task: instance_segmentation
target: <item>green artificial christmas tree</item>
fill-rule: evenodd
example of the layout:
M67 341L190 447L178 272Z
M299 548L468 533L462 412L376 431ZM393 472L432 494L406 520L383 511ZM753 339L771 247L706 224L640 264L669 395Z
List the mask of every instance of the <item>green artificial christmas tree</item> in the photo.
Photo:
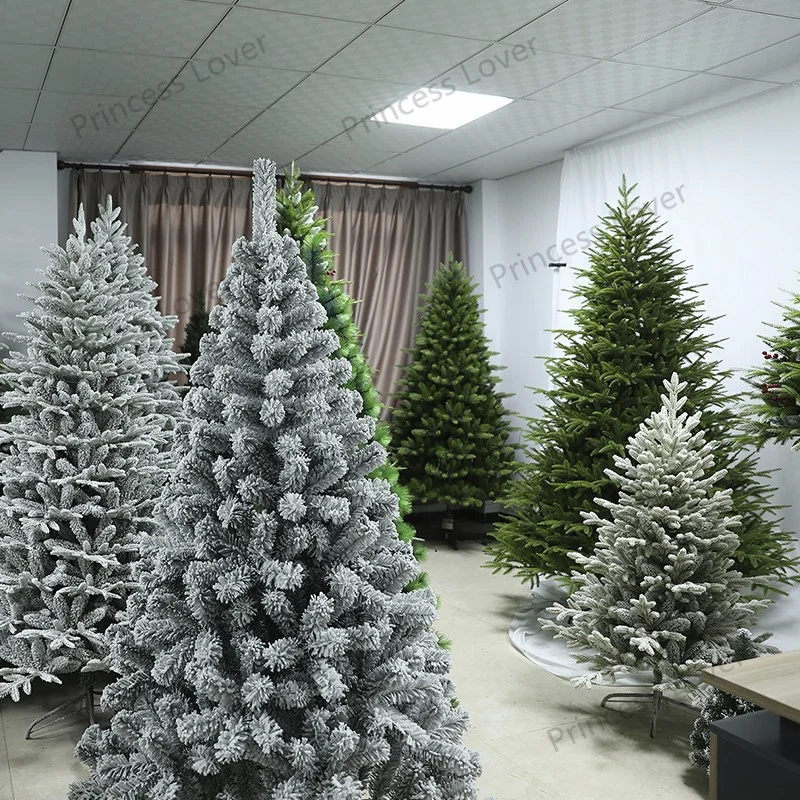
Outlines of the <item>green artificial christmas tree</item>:
M766 485L751 446L755 440L740 433L735 406L740 399L724 389L733 373L722 368L718 359L719 344L710 333L713 320L705 315L697 289L689 283L689 270L662 230L650 203L639 209L635 188L623 181L617 206L609 206L589 249L590 267L579 272L572 329L555 331L560 355L546 360L553 388L543 391L542 417L529 419L525 437L527 462L521 467L522 478L512 484L506 502L512 512L493 534L490 567L535 582L542 576L569 576L574 564L569 553L592 554L597 532L581 516L592 511L595 497L614 502L619 491L606 473L616 455L623 455L627 440L658 404L663 381L676 371L686 384L686 411L702 410L702 422L719 468L726 473L718 488L731 490L734 513L742 518L736 568L755 582L774 580L786 583L798 581L793 536L781 530L773 508L773 489Z
M185 331L185 339L182 351L188 355L186 364L190 365L194 364L199 356L202 336L209 331L209 313L205 303L205 299L202 291L194 294L192 312Z
M496 390L497 377L484 331L475 285L462 266L451 257L438 271L423 302L420 330L400 384L392 420L393 437L392 451L413 496L424 503L442 503L452 507L479 507L503 494L515 466L515 450L508 441L512 429L502 402L505 395Z
M119 678L104 691L103 704L114 713L109 728L89 727L76 751L92 775L71 788L70 800L473 800L480 767L476 754L463 745L467 714L454 706L449 656L429 630L437 614L431 589L405 590L420 570L410 547L396 536L397 499L385 480L368 477L387 455L374 437L375 419L360 414L361 397L347 386L352 371L347 359L331 357L339 346L292 238L275 232L274 164L259 160L254 167L253 240L239 239L194 371L194 383L186 398L189 428L179 439L175 470L160 500L161 528L143 543L142 588L130 599L126 620L115 628L111 656Z
M339 347L332 357L348 359L353 375L347 387L358 391L362 398L363 406L360 414L378 419L381 409L371 370L361 348L362 336L354 321L353 314L354 301L345 290L345 281L334 278L333 261L334 255L328 246L329 235L325 227L327 220L319 217L313 190L304 189L299 170L292 164L285 172L283 186L277 193L277 225L279 231L288 233L297 243L310 280L316 286L319 300L329 316L325 328L335 332L339 341ZM396 520L398 534L402 541L412 542L417 559L423 561L427 553L416 537L414 529L404 518L412 510L409 492L401 482L398 469L390 460L381 465L373 476L387 480L398 499L400 512ZM389 446L391 432L387 423L378 421L375 439L385 447ZM427 575L422 573L413 588L420 588L427 583Z
M566 640L577 662L590 664L595 671L577 680L588 683L630 672L649 671L656 691L682 686L704 668L727 661L735 632L751 623L755 613L769 601L743 599L749 583L733 568L739 520L731 514L730 490L716 490L722 476L715 467L713 449L700 427L701 412L687 415L685 387L674 374L667 382L660 410L650 415L628 443L628 457L617 456L607 475L619 492L616 502L598 498L596 504L607 510L608 516L585 512L584 522L598 531L597 544L592 554L572 553L577 568L572 576L576 589L564 603L547 608L557 621L543 620L543 628Z
M706 694L700 710L700 715L695 721L690 738L690 762L709 773L710 765L710 724L726 718L754 712L760 710L755 704L712 687ZM755 638L747 629L740 629L733 640L730 662L738 662L755 658L765 654L778 653L779 649L763 644L772 635L766 632Z
M796 445L800 437L800 294L794 293L787 304L777 304L783 311L782 324L771 326L776 333L763 339L769 349L761 352L764 360L761 367L751 370L747 375L747 379L754 392L753 402L748 410L750 419L746 428L760 446L770 440Z

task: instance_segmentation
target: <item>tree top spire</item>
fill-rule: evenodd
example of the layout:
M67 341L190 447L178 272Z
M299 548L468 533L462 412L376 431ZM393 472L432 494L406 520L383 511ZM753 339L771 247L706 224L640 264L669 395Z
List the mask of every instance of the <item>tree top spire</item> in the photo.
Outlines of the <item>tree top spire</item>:
M253 245L265 245L269 233L276 231L276 167L275 162L264 158L254 160L253 177Z

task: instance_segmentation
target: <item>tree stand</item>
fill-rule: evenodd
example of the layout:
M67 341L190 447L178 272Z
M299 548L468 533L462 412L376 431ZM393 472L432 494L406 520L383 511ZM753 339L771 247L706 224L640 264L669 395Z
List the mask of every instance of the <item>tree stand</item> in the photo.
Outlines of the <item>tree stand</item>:
M30 740L34 738L34 733L39 732L81 712L86 712L90 726L95 723L95 680L93 676L89 677L81 674L80 681L82 692L78 695L60 704L52 710L36 718L26 731L25 739Z
M652 700L652 704L650 728L650 738L655 738L658 720L663 706L667 705L684 709L696 714L698 710L693 706L685 702L664 696L662 691L654 688L651 692L638 693L634 692L621 692L608 694L601 701L601 707L606 708L609 701L613 700L617 702L637 702L644 698Z
M454 531L454 520L451 509L448 507L441 522L441 530L443 531L445 541L450 545L453 550L458 550L459 548L458 540Z

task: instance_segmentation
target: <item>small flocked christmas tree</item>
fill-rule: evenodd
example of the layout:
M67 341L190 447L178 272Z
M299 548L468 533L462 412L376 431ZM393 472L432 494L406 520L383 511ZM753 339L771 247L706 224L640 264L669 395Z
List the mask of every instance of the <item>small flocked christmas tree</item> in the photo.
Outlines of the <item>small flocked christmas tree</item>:
M183 351L188 355L187 362L190 366L199 358L201 337L209 330L209 313L206 307L204 296L202 292L197 292L193 298L192 312L186 327Z
M599 498L595 502L610 513L608 517L584 513L585 523L598 529L597 547L592 555L572 554L580 570L573 573L576 590L567 600L548 609L557 619L542 623L566 641L578 663L589 663L596 670L579 680L583 684L629 672L651 672L654 687L662 690L679 686L709 666L727 661L735 633L751 623L757 610L769 601L742 599L749 585L733 568L739 518L732 516L730 490L716 490L722 475L715 468L713 449L700 427L700 412L688 416L684 410L686 386L674 374L666 386L661 409L651 415L629 441L627 457L615 457L615 469L606 472L619 490L618 503Z
M713 687L706 694L699 716L695 721L690 738L691 753L690 760L693 764L708 772L710 767L710 724L725 718L747 714L759 710L759 707L748 701L734 696ZM762 644L772 635L768 633L755 637L746 629L740 629L732 641L731 662L738 662L755 658L765 654L778 652L777 648Z
M324 325L327 317L292 238L277 235L274 222L274 164L255 162L253 243L239 240L212 319L212 332L204 338L186 403L191 427L180 443L177 468L162 498L163 530L146 543L142 589L129 602L127 622L116 629L111 657L121 677L104 691L103 703L115 712L109 730L90 727L77 749L93 776L72 788L71 800L348 800L470 799L479 769L476 756L460 742L467 723L465 712L453 707L448 654L429 631L436 614L431 590L404 591L419 570L410 546L396 536L397 499L385 481L368 477L386 455L374 439L375 419L360 416L361 395L344 387L352 375L348 360L330 358L340 342Z
M501 496L515 468L515 451L509 440L511 428L502 400L506 396L495 389L499 381L485 335L475 285L460 263L451 257L440 268L423 303L419 334L402 378L392 419L392 450L412 495L423 503L443 503L452 507L480 506Z
M328 319L324 327L337 333L339 346L332 357L348 359L353 373L347 387L358 391L362 398L362 415L378 418L381 407L372 377L372 372L361 347L362 336L355 323L353 315L354 300L345 291L345 281L334 278L333 261L334 255L328 246L329 235L325 226L327 220L319 217L313 190L309 188L304 189L299 170L294 164L286 169L283 186L277 193L277 224L279 232L287 232L298 244L301 257L306 266L309 278L316 287L319 301L325 309ZM401 481L398 469L391 461L385 461L372 476L388 481L398 499L400 512L395 522L400 539L412 543L416 557L421 561L426 557L426 550L415 536L415 530L404 518L411 510L410 494ZM389 447L390 431L387 422L379 421L376 427L375 440L385 447ZM422 572L411 588L421 588L427 584L427 575Z
M139 341L134 343L136 355L141 354L148 369L143 372L147 390L155 397L159 424L172 433L185 420L180 389L173 380L177 375L186 371L184 354L175 354L171 333L178 321L177 317L162 315L158 309L157 285L148 274L144 258L126 232L127 226L120 221L121 209L114 207L110 194L105 203L98 206L98 216L90 225L94 244L108 259L111 273L125 275L124 291L128 294L130 305L129 320L140 332ZM171 464L171 438L169 446L160 449L166 465Z
M753 404L749 410L750 419L748 427L758 444L762 445L771 440L781 443L788 442L796 446L800 440L800 294L794 292L788 304L778 304L783 311L782 324L773 326L775 333L764 340L769 349L761 352L764 360L762 367L749 371L747 379L754 391Z
M634 188L623 181L618 204L603 216L589 252L590 266L579 272L574 296L579 304L571 313L573 329L556 331L559 355L546 361L553 387L543 393L542 417L528 419L525 463L521 465L521 478L512 484L505 504L514 512L493 534L491 567L536 583L540 576L568 576L574 567L570 552L592 553L597 533L583 521L582 513L592 511L595 496L614 501L618 489L604 472L657 404L663 381L676 371L687 384L686 407L690 413L702 409L704 427L719 467L727 471L720 488L731 488L734 513L742 518L736 567L748 578L795 582L799 579L793 536L780 530L774 511L773 489L766 484L767 476L759 470L752 439L742 434L736 405L741 398L729 394L725 387L734 376L718 362L719 345L709 333L713 320L706 316L696 288L688 284L689 270L662 229L650 204L640 207Z
M0 693L18 699L21 691L30 692L33 679L48 680L101 663L107 654L107 628L116 621L134 584L140 538L152 529L154 504L167 476L168 454L179 418L172 415L180 406L179 396L164 376L181 369L163 334L171 324L157 313L150 282L115 217L119 214L109 204L93 227L95 239L87 238L82 208L65 250L54 247L33 310L23 315L29 334L15 338L25 349L8 360L14 372L14 387L3 400L18 411L0 431L11 452L0 465L0 658L8 665L0 668Z

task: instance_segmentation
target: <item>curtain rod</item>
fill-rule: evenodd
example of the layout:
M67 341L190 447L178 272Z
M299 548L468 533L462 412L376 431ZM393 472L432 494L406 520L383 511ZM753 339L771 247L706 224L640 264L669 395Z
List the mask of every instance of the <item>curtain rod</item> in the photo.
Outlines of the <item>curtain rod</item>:
M193 175L211 175L223 177L252 177L253 171L245 168L235 169L202 168L174 166L85 163L58 160L57 165L58 169L93 169L111 171L122 171L134 173L146 172L165 173L177 173ZM324 182L336 184L349 184L432 190L471 193L474 188L470 185L447 185L425 184L414 181L386 180L381 179L353 178L342 176L321 175L312 173L301 173L301 178L309 181ZM278 174L278 180L282 182L283 176Z

